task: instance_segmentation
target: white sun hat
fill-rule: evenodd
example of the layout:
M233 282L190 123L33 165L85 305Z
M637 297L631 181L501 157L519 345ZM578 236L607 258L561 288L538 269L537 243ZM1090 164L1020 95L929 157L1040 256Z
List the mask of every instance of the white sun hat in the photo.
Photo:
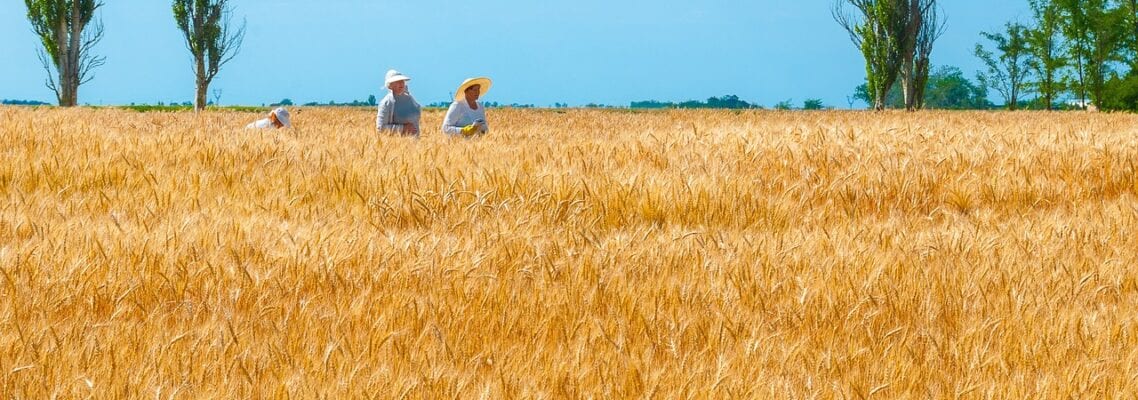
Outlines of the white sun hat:
M286 109L282 107L277 107L279 108L274 109L271 113L276 116L277 120L286 128L291 128L290 115Z
M464 91L471 86L480 85L480 96L484 96L489 90L492 85L492 81L486 77L478 77L476 78L471 78L464 81L459 87L455 94L455 100L461 100L465 98Z
M402 81L407 81L411 79L411 78L407 76L396 70L392 69L392 70L387 71L385 81L385 86L389 85L395 82Z

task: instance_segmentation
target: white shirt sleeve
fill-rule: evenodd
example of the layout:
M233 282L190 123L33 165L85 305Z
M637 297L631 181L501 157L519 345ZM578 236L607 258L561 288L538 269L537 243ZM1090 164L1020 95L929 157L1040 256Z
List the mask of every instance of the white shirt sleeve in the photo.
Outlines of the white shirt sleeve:
M462 110L460 110L461 105L457 101L452 103L447 112L443 124L442 129L444 133L452 135L461 135L462 126L458 125L461 119Z
M261 119L247 125L245 129L267 129L273 126L271 120L267 119Z

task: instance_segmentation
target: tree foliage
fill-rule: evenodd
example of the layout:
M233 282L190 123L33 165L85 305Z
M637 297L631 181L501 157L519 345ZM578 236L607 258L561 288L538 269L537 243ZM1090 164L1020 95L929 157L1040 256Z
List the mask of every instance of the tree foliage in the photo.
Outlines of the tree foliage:
M925 108L932 109L952 109L956 110L971 109L988 109L992 106L986 96L988 89L983 84L971 82L958 67L947 66L941 66L930 72L929 79L921 100ZM886 108L897 109L902 109L906 107L905 101L900 84L896 84L886 96L885 102ZM867 84L856 87L853 97L871 104L867 89Z
M1060 15L1061 21L1061 31L1067 43L1068 67L1066 77L1069 87L1082 104L1091 101L1098 103L1102 101L1106 82L1114 71L1115 64L1122 61L1120 52L1127 31L1122 8L1113 0L1052 0Z
M995 53L988 50L981 44L977 44L975 48L975 55L983 61L987 67L987 71L977 75L980 84L994 89L1002 95L1009 110L1016 110L1021 95L1024 91L1031 71L1027 46L1027 27L1017 23L1006 23L1004 32L998 32L994 33L982 32L981 35L994 44Z
M832 16L846 30L855 46L861 51L866 63L867 89L874 109L884 109L886 96L900 77L907 110L913 110L921 108L922 93L928 78L931 52L935 42L943 32L944 24L937 11L937 0L837 0L832 9Z
M719 97L710 97L706 102L694 100L685 101L680 103L664 102L654 100L636 101L630 103L630 108L635 109L652 109L675 108L702 109L746 109L761 108L757 105L741 100L737 95L726 95Z
M1035 80L1028 83L1039 96L1047 110L1052 110L1064 87L1060 74L1067 65L1068 60L1064 56L1066 51L1062 33L1062 17L1057 6L1050 0L1028 0L1034 20L1034 25L1028 28L1025 39L1028 56L1028 65L1031 70Z
M55 93L60 106L68 107L78 105L78 87L93 79L92 71L105 63L105 58L93 54L93 48L102 39L104 31L101 21L95 18L95 13L104 4L97 0L25 0L27 15L33 31L40 38L43 48L38 54L43 66L49 75L45 85Z

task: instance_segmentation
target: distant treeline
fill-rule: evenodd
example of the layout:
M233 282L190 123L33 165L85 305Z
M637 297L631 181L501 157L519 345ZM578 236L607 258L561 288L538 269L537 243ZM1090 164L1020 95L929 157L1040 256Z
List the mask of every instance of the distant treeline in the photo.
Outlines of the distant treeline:
M31 100L14 100L4 99L0 100L0 104L5 105L35 106L48 105L52 104L39 101Z
M352 107L377 106L377 98L373 95L369 95L368 99L363 101L359 100L354 100L346 102L338 102L331 100L325 103L317 102L310 102L301 104L305 106L336 107ZM291 106L295 105L294 100L287 98L277 102L268 105L274 107L281 106Z
M756 104L752 104L739 99L737 95L727 95L720 97L712 97L704 101L691 100L678 103L668 102L663 102L654 100L638 101L631 102L630 108L635 109L661 109L670 108L693 109L758 109L763 108Z
M514 103L506 104L495 102L483 102L482 105L489 108L537 108L532 104L524 104ZM425 107L432 108L449 108L452 102L446 101L441 101L439 102L430 103Z

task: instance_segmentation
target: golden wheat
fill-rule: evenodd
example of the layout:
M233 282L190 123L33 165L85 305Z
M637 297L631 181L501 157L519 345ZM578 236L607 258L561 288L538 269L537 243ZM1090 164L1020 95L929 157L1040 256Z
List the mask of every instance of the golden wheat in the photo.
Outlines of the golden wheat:
M1056 113L664 112L492 110L494 133L479 140L451 140L432 130L419 141L375 134L372 110L294 109L295 130L253 131L239 129L257 116L245 113L137 113L116 110L0 108L0 395L6 398L961 398L1128 398L1138 391L1138 138L1138 118L1129 115ZM438 127L442 114L428 111L422 126Z

